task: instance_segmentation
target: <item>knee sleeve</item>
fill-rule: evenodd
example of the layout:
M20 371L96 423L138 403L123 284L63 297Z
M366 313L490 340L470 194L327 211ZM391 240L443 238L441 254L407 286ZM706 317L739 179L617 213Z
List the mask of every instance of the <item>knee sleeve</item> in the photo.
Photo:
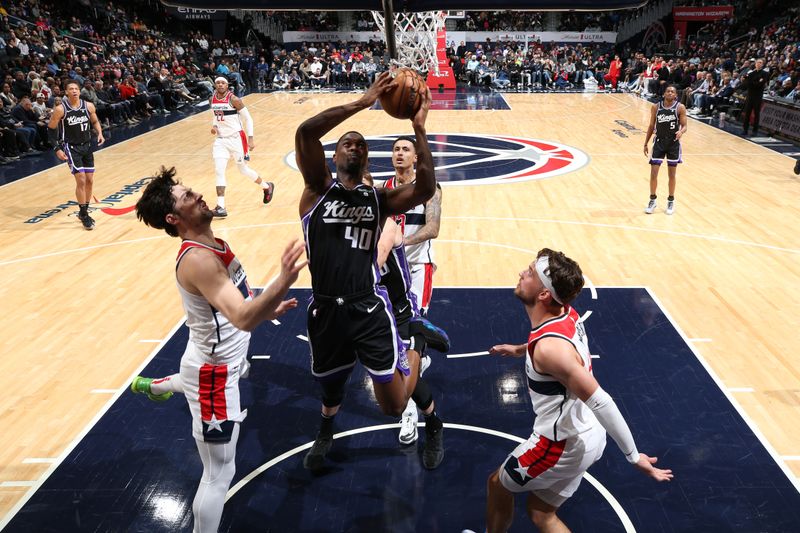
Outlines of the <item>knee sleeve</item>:
M423 411L428 409L433 401L432 394L430 388L422 378L419 378L411 397L419 409Z
M240 173L245 176L255 181L255 180L260 179L258 173L251 169L247 164L243 163L238 163L237 166Z
M322 387L322 402L325 407L331 408L341 405L345 392L345 386L347 378L345 378L332 381L321 381L320 383Z
M215 167L216 185L218 187L226 187L226 180L225 171L228 163L228 159L216 158L214 160Z

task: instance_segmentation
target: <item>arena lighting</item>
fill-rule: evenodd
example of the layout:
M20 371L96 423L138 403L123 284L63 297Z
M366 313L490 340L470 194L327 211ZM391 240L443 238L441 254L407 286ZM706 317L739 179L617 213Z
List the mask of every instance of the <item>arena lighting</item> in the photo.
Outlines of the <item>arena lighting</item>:
M604 11L639 8L647 4L647 0L496 0L490 2L473 0L392 0L393 10L409 12L444 10L484 10L489 7L494 10L541 11ZM247 10L366 11L384 11L383 0L368 0L364 1L350 0L305 0L301 2L294 0L161 0L163 4L171 7L190 8L201 10L215 9L220 10L242 9Z

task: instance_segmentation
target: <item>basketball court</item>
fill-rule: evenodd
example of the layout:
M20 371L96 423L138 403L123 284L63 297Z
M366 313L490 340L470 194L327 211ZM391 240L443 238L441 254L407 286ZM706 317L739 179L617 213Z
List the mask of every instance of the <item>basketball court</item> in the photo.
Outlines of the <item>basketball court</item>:
M441 233L435 244L438 266L430 315L453 339L451 358L434 354L429 376L445 429L446 460L435 472L422 470L417 447L399 447L395 421L379 415L362 372L354 372L337 427L330 469L315 478L302 469L302 455L313 439L318 421L318 389L310 374L303 311L298 309L256 331L251 346L253 371L242 392L249 414L242 426L235 476L223 514L224 531L483 531L486 477L531 430L532 420L521 361L492 358L484 353L493 343L525 341L528 329L524 310L511 294L519 273L543 246L561 250L580 263L589 283L575 306L585 317L597 378L618 402L642 450L676 473L671 484L654 484L629 467L612 441L562 515L576 531L794 531L800 522L799 371L796 361L800 239L793 227L798 185L791 158L691 119L682 143L684 164L679 167L675 215L646 214L649 168L642 147L651 104L624 94L502 94L478 91L437 95L426 125L443 192ZM0 453L0 524L8 531L175 531L190 528L192 499L202 468L190 434L188 409L180 396L157 405L127 391L132 376L174 373L187 336L173 274L178 241L137 221L132 208L147 179L162 165L175 166L183 182L214 200L214 178L207 113L200 113L96 152L96 230L84 232L75 216L73 180L61 166L1 186L3 339L6 371L0 382L7 396L4 425L11 438ZM228 167L227 219L214 221L215 234L229 241L256 286L276 275L284 243L302 235L297 206L303 181L293 164L294 133L300 122L326 108L356 99L355 94L276 93L249 95L244 99L256 123L251 167L276 185L275 200L264 207L257 187ZM369 138L373 175L388 171L387 146L412 126L377 109L362 111L325 136L328 150L343 132L355 129ZM311 280L304 270L292 293L304 301ZM520 506L512 531L530 530ZM666 169L662 169L658 199L666 199Z

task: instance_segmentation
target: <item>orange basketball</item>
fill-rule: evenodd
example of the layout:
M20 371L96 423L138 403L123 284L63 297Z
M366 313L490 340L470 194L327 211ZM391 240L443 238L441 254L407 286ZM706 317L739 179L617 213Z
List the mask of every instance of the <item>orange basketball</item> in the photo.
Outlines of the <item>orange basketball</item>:
M390 115L399 119L410 119L415 115L422 105L422 95L426 89L426 82L418 72L409 68L399 68L392 73L394 80L391 89L379 97L382 108Z

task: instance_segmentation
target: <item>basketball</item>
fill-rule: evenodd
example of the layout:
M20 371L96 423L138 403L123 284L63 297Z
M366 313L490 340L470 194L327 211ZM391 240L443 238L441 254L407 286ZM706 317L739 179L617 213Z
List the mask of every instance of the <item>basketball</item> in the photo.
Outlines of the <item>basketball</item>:
M422 103L422 95L426 88L426 82L418 72L409 68L399 68L393 73L394 81L390 90L380 96L379 100L384 111L394 118L403 119L410 119L417 113Z

